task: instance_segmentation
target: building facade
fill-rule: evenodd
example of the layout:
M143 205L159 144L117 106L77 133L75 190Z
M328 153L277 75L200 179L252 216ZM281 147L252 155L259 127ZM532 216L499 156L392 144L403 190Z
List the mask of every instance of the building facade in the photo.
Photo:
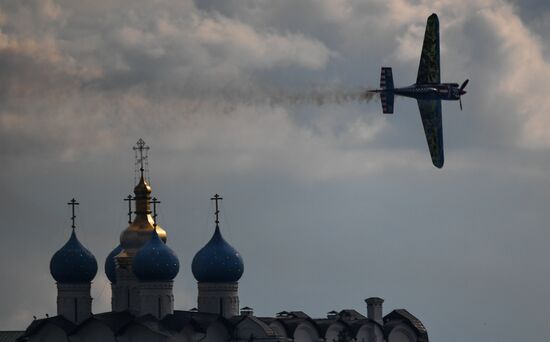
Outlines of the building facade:
M197 307L189 310L176 310L173 292L173 282L180 268L178 256L167 244L167 232L156 224L156 198L151 196L152 190L144 174L143 160L146 148L141 138L136 149L140 154L140 177L132 195L127 198L130 205L129 226L120 234L120 242L105 259L105 272L111 283L112 296L110 312L93 314L90 288L98 269L95 257L77 238L73 215L73 229L68 241L51 259L50 271L57 285L57 316L33 320L17 341L46 342L146 342L200 342L242 341L289 342L428 342L427 330L419 320L405 309L392 310L388 315L383 315L383 299L376 297L366 299L366 316L354 310L330 311L324 318L313 318L300 311L282 311L271 317L256 317L251 307L240 308L238 285L244 270L243 258L224 238L220 227L218 203L222 198L216 195L212 198L216 203L216 216L214 232L209 242L197 252L192 262L192 272L197 282L198 290ZM73 200L72 208L79 203Z

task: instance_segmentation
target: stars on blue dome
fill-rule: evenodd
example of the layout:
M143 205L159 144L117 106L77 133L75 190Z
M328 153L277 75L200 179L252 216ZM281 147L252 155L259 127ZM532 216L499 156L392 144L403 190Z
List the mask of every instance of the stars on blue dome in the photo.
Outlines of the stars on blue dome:
M133 272L141 281L170 281L175 278L179 271L179 261L177 256L160 238L155 230L152 231L151 238L137 253L133 261Z
M242 258L238 251L229 244L222 236L218 225L217 224L214 234L209 242L200 250L196 254L192 262L192 272L197 281L202 282L237 282L241 277L244 270L244 266Z
M113 249L107 257L105 261L105 273L107 277L111 282L112 283L116 283L116 264L115 257L122 251L122 247L120 244L114 249Z
M50 262L50 272L54 279L59 283L88 283L94 278L97 272L97 263L93 254L82 245L77 238L74 228L70 237L64 246L54 254Z

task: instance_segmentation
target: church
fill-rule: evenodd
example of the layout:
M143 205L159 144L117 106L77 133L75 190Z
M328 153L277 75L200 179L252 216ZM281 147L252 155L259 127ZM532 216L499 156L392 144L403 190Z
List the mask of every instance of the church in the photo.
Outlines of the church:
M177 254L167 243L167 232L156 223L156 207L159 202L152 195L152 189L144 172L147 147L141 138L134 148L139 155L139 179L134 189L134 195L127 198L129 206L129 226L121 232L119 244L105 259L104 271L111 283L111 312L93 313L91 291L92 282L98 271L97 259L78 239L75 227L75 208L78 204L75 199L68 203L72 208L72 231L67 242L51 257L50 272L57 285L57 316L33 320L25 331L18 335L17 341L42 342L135 342L178 342L262 341L267 342L429 342L427 332L421 321L405 309L397 309L383 315L383 299L376 297L365 298L366 309L364 314L350 309L328 312L326 317L314 318L301 311L285 311L277 313L272 317L255 316L252 308L239 306L239 281L244 271L244 261L238 251L224 239L220 226L218 202L223 199L217 194L212 198L216 208L212 237L195 255L192 261L192 274L197 281L198 293L196 308L177 310L172 286L180 267Z

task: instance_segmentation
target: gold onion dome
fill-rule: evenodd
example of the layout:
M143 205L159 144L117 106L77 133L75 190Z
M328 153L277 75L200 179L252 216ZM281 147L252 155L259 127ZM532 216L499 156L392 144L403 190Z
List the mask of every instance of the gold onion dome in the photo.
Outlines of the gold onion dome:
M120 238L120 242L123 249L129 254L134 254L151 239L152 232L154 231L154 220L151 214L150 205L152 189L148 183L142 175L139 182L134 188L135 200L135 216L133 222L129 225L127 229L122 232ZM167 236L166 231L157 225L156 227L157 233L161 240L166 242Z

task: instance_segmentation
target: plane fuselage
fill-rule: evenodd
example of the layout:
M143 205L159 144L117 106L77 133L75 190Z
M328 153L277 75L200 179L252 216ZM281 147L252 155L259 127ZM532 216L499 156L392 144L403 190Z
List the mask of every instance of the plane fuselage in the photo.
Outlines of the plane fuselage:
M456 101L460 99L460 96L466 93L464 90L460 90L458 83L442 83L440 84L415 84L405 87L386 89L380 89L375 92L393 93L395 95L418 99L429 100L451 100Z

